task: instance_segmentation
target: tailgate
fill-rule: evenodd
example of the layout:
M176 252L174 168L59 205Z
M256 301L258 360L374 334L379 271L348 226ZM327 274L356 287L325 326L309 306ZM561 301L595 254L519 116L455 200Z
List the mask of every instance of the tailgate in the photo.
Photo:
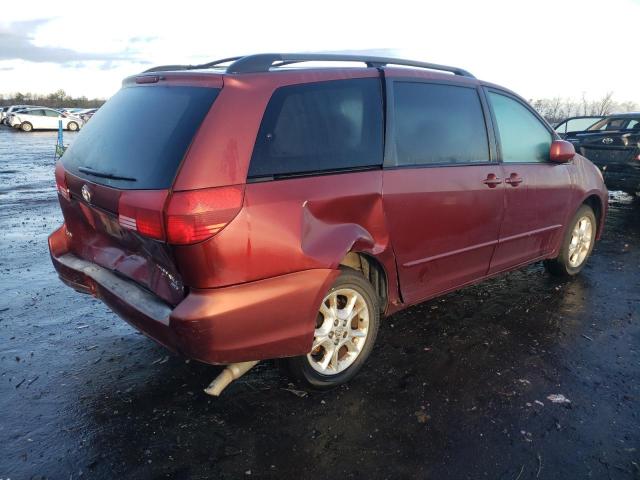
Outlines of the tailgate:
M67 150L56 167L56 179L60 193L60 202L68 231L70 251L79 258L96 264L137 283L171 305L179 303L185 297L185 290L170 247L164 240L165 205L179 168L194 137L220 91L220 81L214 77L207 77L195 86L185 85L185 77L165 75L151 78L156 82L148 85L129 82L96 113ZM202 86L205 80L214 86Z
M121 192L116 189L95 184L69 174L66 176L70 199L59 198L69 235L68 243L70 251L78 257L103 267L117 274L132 280L158 296L171 305L176 305L184 298L185 292L180 275L176 268L170 247L164 242L145 237L134 231L124 227L119 223L117 210ZM86 192L90 192L90 201L83 199L83 187Z

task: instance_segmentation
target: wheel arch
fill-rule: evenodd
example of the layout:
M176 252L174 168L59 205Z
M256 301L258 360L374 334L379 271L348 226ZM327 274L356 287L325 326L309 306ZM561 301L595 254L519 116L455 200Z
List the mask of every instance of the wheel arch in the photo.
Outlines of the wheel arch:
M350 251L339 261L339 266L353 269L362 273L365 278L371 283L378 296L380 303L381 311L386 312L388 307L389 297L388 290L389 286L388 275L384 266L379 260L372 256L362 252Z
M602 233L606 211L606 207L602 199L599 195L593 193L585 197L581 205L586 205L590 207L594 212L596 219L596 231L597 233L596 238L600 238Z

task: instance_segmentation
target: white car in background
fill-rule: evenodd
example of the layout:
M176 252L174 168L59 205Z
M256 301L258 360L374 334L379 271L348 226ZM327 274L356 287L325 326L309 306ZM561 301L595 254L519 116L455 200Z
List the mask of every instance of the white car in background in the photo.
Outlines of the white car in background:
M8 124L13 127L28 132L35 130L58 129L59 120L62 124L63 129L73 131L79 130L82 124L82 120L76 117L70 116L50 108L29 108L15 113L10 114L8 118Z
M0 120L3 124L8 125L8 117L13 113L19 110L29 108L33 108L32 106L26 105L10 105L12 106L4 107L2 114L1 112L0 115Z

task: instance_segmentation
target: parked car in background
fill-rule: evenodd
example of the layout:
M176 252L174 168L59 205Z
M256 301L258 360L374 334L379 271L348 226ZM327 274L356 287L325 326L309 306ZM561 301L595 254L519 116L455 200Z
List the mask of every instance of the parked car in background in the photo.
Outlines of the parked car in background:
M61 112L66 114L74 116L78 116L79 112L81 112L86 109L80 108L63 108L58 110L62 111Z
M22 131L29 132L33 130L59 129L59 121L62 121L63 129L73 131L79 130L81 124L81 120L75 117L71 117L59 111L49 108L29 108L10 114L8 119L9 125Z
M50 257L62 280L76 290L97 296L132 325L171 349L208 364L229 364L236 377L258 360L284 357L293 376L313 386L324 389L347 381L360 369L373 347L382 316L542 259L551 274L569 276L580 273L603 229L608 196L599 170L558 135L525 100L503 87L480 81L463 69L405 60L349 55L299 54L264 54L240 57L224 68L213 69L224 61L198 66L159 67L125 80L122 89L105 104L56 164L55 174L64 224L49 236ZM335 61L342 67L303 67L306 61ZM362 62L364 67L345 67L345 62Z
M607 185L610 190L621 190L633 195L640 192L640 111L630 113L614 114L601 119L582 131L566 133L565 139L573 144L577 151L588 158L602 170Z
M89 121L96 112L97 112L98 108L93 108L89 109L86 109L80 112L79 111L79 115L85 123Z
M568 118L555 126L555 130L563 139L569 133L581 131L585 130L592 125L603 118L603 116L577 116Z
M8 117L13 113L19 110L26 109L24 108L29 108L32 106L26 105L13 105L7 107L3 114L2 121L2 123L8 126Z

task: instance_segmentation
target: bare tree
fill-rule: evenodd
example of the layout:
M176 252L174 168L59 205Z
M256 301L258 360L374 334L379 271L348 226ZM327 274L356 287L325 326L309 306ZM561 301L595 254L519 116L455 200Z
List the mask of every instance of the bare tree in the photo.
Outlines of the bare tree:
M592 101L588 100L584 92L579 100L568 98L555 97L550 99L546 98L534 99L530 99L530 104L551 124L558 123L569 117L576 116L602 116L617 112L640 111L640 106L635 102L630 101L620 102L615 102L613 98L613 92L609 92L598 100Z
M595 115L602 115L602 116L610 114L612 110L613 104L613 92L609 91L599 100L595 104L595 110L594 108Z

